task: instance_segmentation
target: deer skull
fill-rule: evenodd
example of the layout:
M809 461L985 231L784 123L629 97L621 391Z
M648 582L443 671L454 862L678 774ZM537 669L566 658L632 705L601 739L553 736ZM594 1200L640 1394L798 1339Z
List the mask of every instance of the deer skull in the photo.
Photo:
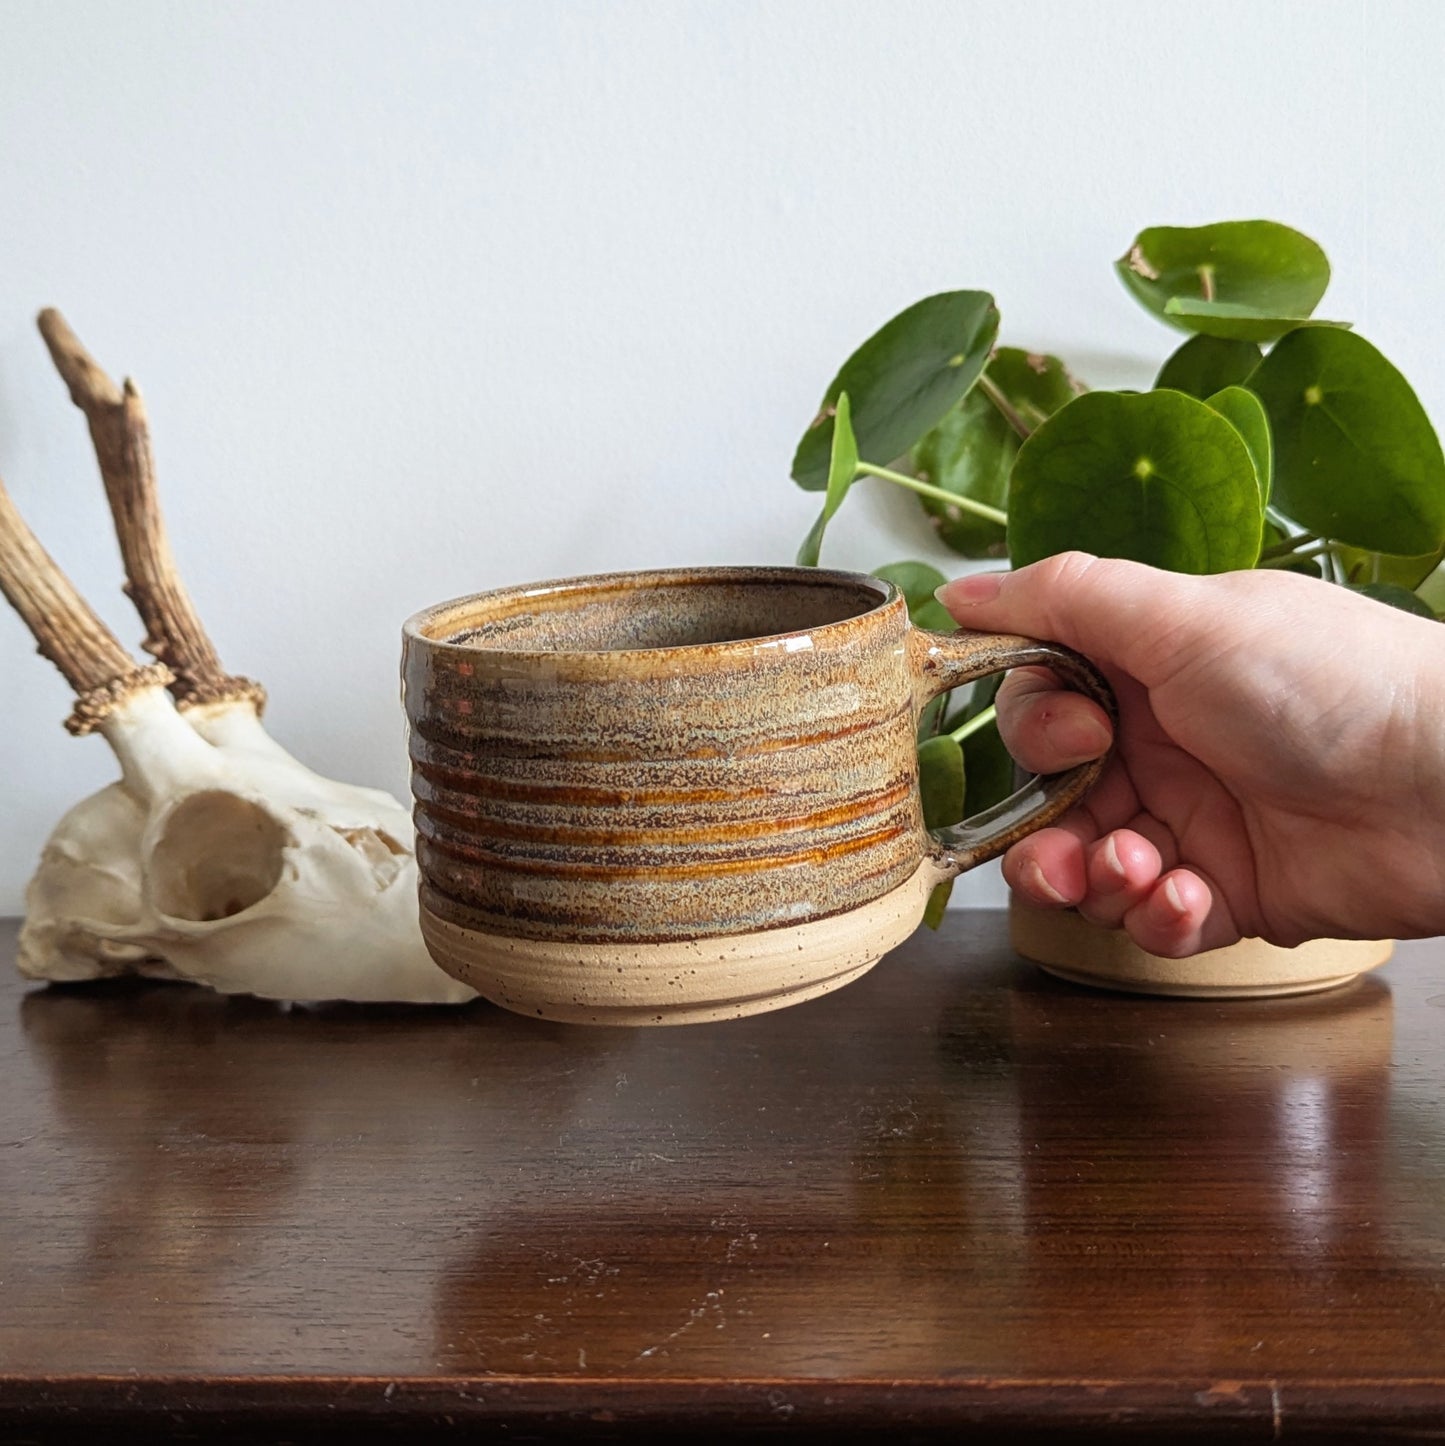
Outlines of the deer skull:
M419 935L411 816L391 795L322 778L298 762L266 732L260 720L265 694L255 682L225 674L176 574L157 503L147 420L139 394L130 380L117 389L58 315L48 310L39 321L53 359L90 424L126 567L127 588L147 628L146 648L160 661L142 668L126 653L39 545L0 483L0 587L78 693L71 732L100 732L118 757L122 779L71 808L52 832L28 891L18 966L30 978L60 981L133 973L190 980L224 992L300 1001L336 1000L461 1003L476 995L433 964Z

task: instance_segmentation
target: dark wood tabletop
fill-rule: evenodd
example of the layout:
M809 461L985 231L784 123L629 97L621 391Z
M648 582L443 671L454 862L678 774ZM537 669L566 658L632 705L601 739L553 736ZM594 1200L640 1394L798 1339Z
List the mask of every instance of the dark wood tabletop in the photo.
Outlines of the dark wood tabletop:
M290 1009L176 985L26 987L10 971L13 925L0 937L0 1439L63 1440L126 1423L161 1439L602 1439L701 1429L834 1441L885 1429L890 1438L1119 1438L1169 1432L1260 1441L1445 1436L1445 944L1407 943L1384 971L1335 992L1303 999L1230 1003L1158 1000L1094 992L1055 981L1011 955L1001 913L952 914L939 935L921 932L862 981L824 1000L729 1024L626 1032L545 1024L488 1007Z

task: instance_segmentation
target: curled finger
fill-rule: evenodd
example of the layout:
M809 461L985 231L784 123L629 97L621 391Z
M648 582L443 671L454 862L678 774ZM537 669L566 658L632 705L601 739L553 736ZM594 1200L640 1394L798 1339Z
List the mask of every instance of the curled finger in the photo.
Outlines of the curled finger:
M1128 913L1147 898L1164 870L1159 849L1143 835L1130 829L1116 829L1090 845L1085 853L1086 893L1077 905L1080 915L1106 928L1119 928Z
M1101 756L1113 742L1113 728L1105 711L1091 699L1062 687L1051 670L1039 666L1014 669L1000 686L995 702L1001 735L1008 750L1028 771L1044 774L1056 773Z

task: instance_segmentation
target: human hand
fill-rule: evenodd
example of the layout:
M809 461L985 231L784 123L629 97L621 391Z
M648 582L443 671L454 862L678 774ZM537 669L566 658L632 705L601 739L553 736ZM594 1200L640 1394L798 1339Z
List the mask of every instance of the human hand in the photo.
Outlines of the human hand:
M1006 853L1003 876L1025 901L1047 907L1073 906L1093 922L1121 928L1152 954L1178 958L1253 935L1286 946L1315 937L1412 937L1445 932L1445 633L1439 625L1299 574L1263 570L1194 577L1071 552L1013 572L974 574L940 588L939 598L963 628L1020 633L1064 643L1092 659L1108 677L1120 702L1116 750L1092 792L1056 826L1031 835ZM1096 703L1063 689L1047 669L1015 669L998 690L1001 735L1018 761L1035 772L1054 773L1105 751L1109 722Z

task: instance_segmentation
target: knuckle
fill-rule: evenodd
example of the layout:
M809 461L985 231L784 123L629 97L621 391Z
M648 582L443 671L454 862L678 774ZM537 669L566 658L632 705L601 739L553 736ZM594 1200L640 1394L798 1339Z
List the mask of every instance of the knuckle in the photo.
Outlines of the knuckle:
M1095 568L1103 564L1103 560L1088 552L1072 550L1053 555L1037 564L1046 580L1051 586L1072 587L1081 585Z
M1001 717L1006 714L1015 716L1029 701L1039 695L1059 691L1060 685L1052 671L1046 668L1034 666L1014 668L1004 678L1000 684L995 697L995 705Z

